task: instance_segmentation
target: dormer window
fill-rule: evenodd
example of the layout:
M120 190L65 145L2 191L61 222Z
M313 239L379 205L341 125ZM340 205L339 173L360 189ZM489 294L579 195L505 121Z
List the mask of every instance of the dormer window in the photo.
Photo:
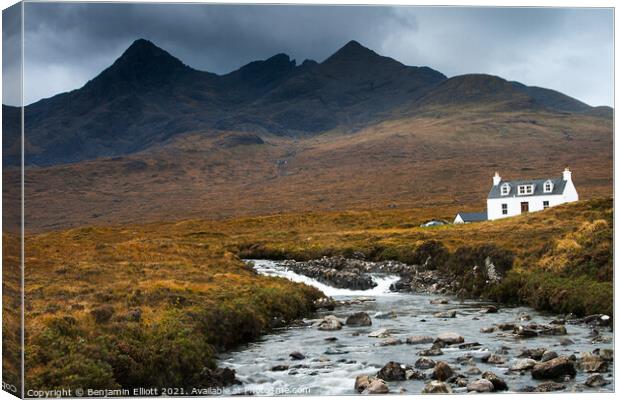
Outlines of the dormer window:
M509 194L510 190L510 185L507 183L505 183L501 185L501 195L504 196Z
M551 193L553 190L553 183L551 180L547 180L544 184L544 193Z
M519 185L518 188L518 194L521 195L529 195L533 194L534 190L534 186L533 184L530 184L526 185Z

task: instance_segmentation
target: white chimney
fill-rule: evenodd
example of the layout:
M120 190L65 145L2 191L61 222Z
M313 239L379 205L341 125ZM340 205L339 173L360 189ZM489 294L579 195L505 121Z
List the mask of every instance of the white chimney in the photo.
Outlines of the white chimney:
M572 174L568 167L567 166L563 172L563 180L566 181L571 181L571 174Z
M497 171L496 173L495 171L495 175L493 177L493 186L497 186L501 182L501 178Z

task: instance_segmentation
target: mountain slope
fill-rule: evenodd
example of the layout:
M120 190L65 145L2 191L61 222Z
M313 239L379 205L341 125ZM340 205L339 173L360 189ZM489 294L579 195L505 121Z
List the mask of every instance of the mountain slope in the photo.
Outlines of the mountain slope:
M136 41L109 67L82 88L39 101L25 108L26 136L30 144L26 156L26 164L51 165L133 153L164 143L179 134L197 132L208 137L215 137L226 131L242 131L265 136L273 135L296 138L311 136L332 130L351 131L362 129L369 124L422 112L428 107L448 109L452 106L493 105L493 109L547 110L580 113L603 117L608 116L608 111L595 109L555 91L527 86L484 75L467 75L448 79L441 73L426 67L410 67L388 57L382 56L354 41L350 42L321 63L306 61L299 66L285 54L278 54L266 60L253 62L223 76L193 69L147 40L141 39ZM12 157L5 157L5 165L16 164ZM3 148L10 148L13 143L5 143Z

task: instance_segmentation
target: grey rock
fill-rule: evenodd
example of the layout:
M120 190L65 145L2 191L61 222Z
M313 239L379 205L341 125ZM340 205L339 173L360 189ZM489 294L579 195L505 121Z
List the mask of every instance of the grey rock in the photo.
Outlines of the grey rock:
M479 379L473 382L472 382L467 385L467 390L470 392L480 392L478 393L492 392L494 388L492 383L489 380L485 379Z
M346 325L349 326L370 326L372 325L372 321L370 317L367 313L363 312L359 312L351 315L346 319Z
M585 382L585 385L589 387L601 387L610 384L611 382L607 380L603 377L603 375L596 373L598 374L593 374L588 377Z
M567 375L574 376L576 375L575 363L567 357L561 356L548 361L536 364L532 369L532 377L535 379L554 379L563 377Z
M429 369L434 368L435 364L436 364L435 361L430 358L426 357L422 357L418 359L417 359L415 363L415 367L419 369Z
M438 381L430 381L424 388L422 392L423 393L452 393L451 389L446 383Z
M406 343L414 345L415 344L428 344L433 342L435 340L430 336L411 336L406 339Z

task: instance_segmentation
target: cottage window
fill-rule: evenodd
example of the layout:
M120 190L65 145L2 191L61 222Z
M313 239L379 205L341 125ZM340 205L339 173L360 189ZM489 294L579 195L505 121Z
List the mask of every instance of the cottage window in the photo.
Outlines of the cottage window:
M508 213L508 204L503 203L502 205L501 203L502 211L502 215L507 215Z
M501 195L504 196L509 194L510 190L510 185L506 183L501 186Z
M545 209L549 208L549 201L543 201L543 209Z
M549 180L544 183L544 192L546 193L548 193L552 192L553 188L553 183Z
M519 185L518 188L518 194L521 195L529 195L533 194L534 189L534 185Z

